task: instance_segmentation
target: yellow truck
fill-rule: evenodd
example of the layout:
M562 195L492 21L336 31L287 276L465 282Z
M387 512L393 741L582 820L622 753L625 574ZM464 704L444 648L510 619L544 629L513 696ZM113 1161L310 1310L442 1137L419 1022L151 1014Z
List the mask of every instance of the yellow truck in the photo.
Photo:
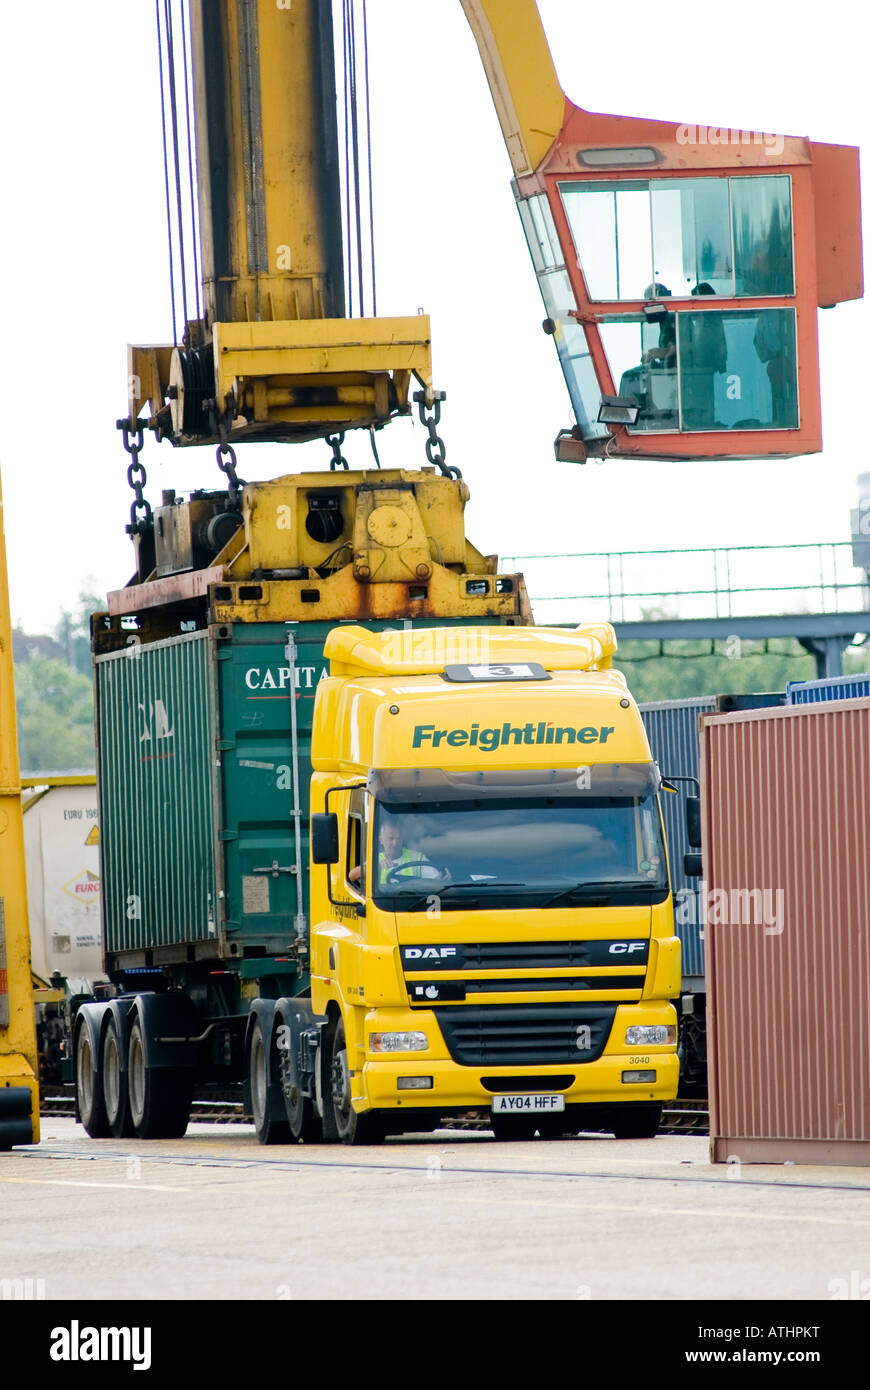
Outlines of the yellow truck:
M485 1112L498 1138L563 1135L593 1126L626 1138L655 1135L664 1103L677 1095L676 1014L671 1001L680 991L680 963L658 797L661 785L636 704L611 663L616 644L611 626L602 623L571 630L514 627L436 628L374 633L354 624L336 628L325 643L331 672L318 686L311 743L311 997L277 1000L274 1031L286 1108L294 1136L371 1144L391 1133L434 1129L444 1117ZM251 1086L259 1136L268 1143L265 1054L252 1049Z

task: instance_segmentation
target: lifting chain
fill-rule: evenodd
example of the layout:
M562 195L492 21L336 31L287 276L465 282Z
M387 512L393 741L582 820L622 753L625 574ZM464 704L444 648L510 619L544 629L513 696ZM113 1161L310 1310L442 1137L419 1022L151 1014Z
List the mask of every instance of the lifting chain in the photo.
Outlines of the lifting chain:
M433 407L430 414L426 414L426 397L424 392L415 392L413 399L418 405L419 419L428 430L428 437L425 444L425 451L428 462L439 469L444 476L461 480L462 474L458 468L446 466L446 446L436 431L441 419L441 403L446 397L446 392L433 392Z
M228 480L228 491L231 503L235 508L239 509L241 491L246 485L245 481L239 478L236 471L237 457L234 449L228 442L228 423L231 417L229 412L218 417L216 402L210 399L206 404L211 431L219 435L220 441L216 450L217 464Z
M341 452L341 447L345 438L344 431L331 436L327 434L326 438L326 442L332 447L333 455L330 465L331 471L341 468L345 470L349 469L348 462Z
M131 460L127 468L127 481L136 494L130 510L130 522L125 529L129 535L139 534L147 529L151 521L152 510L150 504L144 496L144 488L146 481L146 472L144 466L140 461L139 456L144 444L144 429L137 423L135 429L131 428L129 419L117 420L116 425L122 432L123 445Z

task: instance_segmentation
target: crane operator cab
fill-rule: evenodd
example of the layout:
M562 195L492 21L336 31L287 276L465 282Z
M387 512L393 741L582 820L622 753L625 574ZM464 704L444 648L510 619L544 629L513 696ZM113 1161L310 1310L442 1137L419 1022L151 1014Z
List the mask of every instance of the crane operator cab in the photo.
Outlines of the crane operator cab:
M557 456L581 460L587 455L663 458L791 456L820 450L821 434L816 309L862 295L857 150L784 136L594 115L569 104L560 135L535 173L514 180L519 208L547 311L545 327L554 337L576 417L576 427L557 441Z

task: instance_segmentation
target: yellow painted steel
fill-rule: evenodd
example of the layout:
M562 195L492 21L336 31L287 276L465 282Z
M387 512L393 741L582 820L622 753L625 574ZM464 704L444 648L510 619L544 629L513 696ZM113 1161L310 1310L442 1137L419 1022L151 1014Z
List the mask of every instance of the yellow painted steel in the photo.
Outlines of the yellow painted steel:
M354 578L350 566L326 578L287 581L267 580L256 583L214 584L209 590L211 612L216 623L253 622L346 621L350 619L423 619L444 616L469 620L493 618L516 624L531 621L531 610L522 575L486 577L492 592L479 598L467 595L467 583L478 584L482 578L479 574L454 574L434 563L425 590L415 597L414 590L425 586L380 583L364 584ZM494 593L496 582L509 581L513 586L510 592Z
M535 0L461 0L463 9L476 39L515 175L519 177L533 172L541 163L561 130L565 111L565 96L558 79Z
M84 774L33 776L21 779L21 785L23 789L36 788L45 788L69 786L95 786L96 782L95 774Z
M332 41L328 10L317 0L190 0L204 318L187 325L187 346L213 345L213 356L201 368L214 376L214 397L222 413L230 402L236 415L232 438L308 440L341 430L379 425L408 410L411 381L420 381L428 404L434 402L429 319L344 319L343 265ZM562 126L565 102L534 0L461 0L476 39L515 174L528 174L542 162ZM198 412L185 414L182 404L187 388L178 350L154 344L128 349L128 415L132 424L148 404L153 425L182 445L216 437Z
M331 674L319 683L313 720L311 807L336 811L339 825L339 862L331 868L332 901L323 865L311 866L311 965L313 1009L320 1014L340 1012L345 1024L354 1111L489 1107L493 1091L481 1082L481 1067L461 1066L451 1056L434 1011L408 1005L408 979L432 978L423 966L403 974L398 944L612 941L627 938L649 941L649 958L642 987L635 978L621 990L615 980L634 973L618 955L611 966L583 970L592 987L582 993L583 1002L607 1001L616 1004L616 1018L602 1056L591 1062L485 1067L492 1076L540 1077L542 1092L553 1088L552 1077L570 1075L571 1085L557 1084L567 1103L662 1102L676 1097L679 1067L674 1043L632 1048L625 1044L625 1030L631 1025L666 1025L676 1031L675 999L680 989L680 943L674 932L672 897L657 905L482 909L458 907L434 924L426 912L385 912L368 896L359 915L342 867L350 862L347 830L351 788L363 784L371 769L522 771L611 764L653 764L642 720L621 673L611 668L616 642L611 625L597 622L572 631L529 627L439 628L373 633L357 625L337 628L326 641ZM550 676L534 687L534 718L560 734L577 731L577 739L530 744L508 740L484 752L459 739L422 742L413 735L419 727L448 730L525 725L530 715L529 689L502 681L453 685L441 677L448 664L538 662ZM448 968L439 963L438 980L488 979L487 1005L577 1003L576 967ZM429 1046L421 1052L386 1055L373 1052L368 1039L375 1032L424 1032ZM432 1087L409 1094L398 1089L399 1078L431 1077ZM655 1073L655 1079L633 1086L621 1074L638 1066ZM369 816L366 863L375 858L374 827ZM606 990L595 990L595 976L610 976ZM536 979L549 979L550 989L536 990ZM566 988L551 987L561 974ZM443 1001L438 1010L462 1006Z
M495 572L496 556L484 556L465 538L464 515L470 492L464 481L445 478L432 469L414 470L386 469L293 474L246 487L243 494L244 548L235 537L212 563L225 566L227 576L235 579L261 572L308 568L321 572L343 568L361 549L378 549L394 556L385 570L380 561L378 577L408 579L411 556L403 560L409 541L413 549L420 546L419 534L425 535L429 554L443 567L483 574ZM332 539L320 538L310 524L311 508L328 503L336 512L336 531ZM390 525L398 497L408 517L409 535Z
M497 573L497 556L481 554L465 537L464 514L470 492L464 482L436 474L434 470L383 470L298 474L245 487L242 502L243 526L212 563L225 579L210 586L210 604L215 621L345 621L350 618L496 618L507 623L530 623L531 612L522 576ZM311 522L325 506L335 523L323 536Z
M26 1087L31 1093L31 1129L34 1143L39 1141L38 1067L31 978L24 848L13 668L11 627L3 518L2 488L0 484L0 939L0 992L0 1089ZM5 971L1 968L5 954Z
M213 338L217 400L233 399L239 416L233 435L237 435L248 425L283 423L296 426L355 427L386 423L393 414L409 412L408 391L413 376L432 397L431 324L427 315L393 318L321 319L275 322L219 322L213 326Z
M343 312L337 155L325 126L329 95L319 61L325 38L320 29L318 0L294 0L291 6L268 0L192 0L191 15L200 217L206 319L208 326L220 321L244 322L325 318ZM331 34L327 39L322 63L332 66ZM326 166L331 166L335 184L332 195L326 186Z

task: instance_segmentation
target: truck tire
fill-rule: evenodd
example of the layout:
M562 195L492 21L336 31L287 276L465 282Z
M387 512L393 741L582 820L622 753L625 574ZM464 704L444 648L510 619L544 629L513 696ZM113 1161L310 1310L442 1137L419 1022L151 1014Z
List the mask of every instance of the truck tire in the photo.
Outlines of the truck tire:
M285 1109L290 1133L293 1140L311 1144L323 1142L323 1125L321 1119L315 1112L311 1098L303 1095L297 1086L293 1097L284 1092Z
M134 1131L130 1114L126 1071L122 1063L122 1044L116 1019L110 1015L104 1036L101 1053L102 1092L106 1117L110 1133L115 1138L132 1138Z
M614 1108L611 1125L614 1135L617 1139L639 1139L656 1137L660 1125L663 1107L660 1103L646 1106L638 1105L627 1105Z
M95 1057L88 1028L82 1024L78 1031L75 1047L75 1077L76 1101L81 1123L90 1138L108 1138L111 1133L105 1111L102 1076Z
M193 1086L193 1071L179 1068L157 1068L148 1066L142 1020L137 1017L132 1026L129 1039L127 1076L130 1113L136 1136L141 1139L166 1139L183 1137L188 1125Z
M330 1095L335 1126L338 1138L344 1143L350 1145L380 1144L385 1139L385 1127L382 1117L376 1112L356 1113L351 1102L350 1079L345 1032L343 1020L339 1019L333 1036L330 1075Z
M504 1141L517 1141L533 1139L537 1130L538 1122L533 1116L493 1114L490 1118L490 1126L497 1140Z
M275 1119L272 1114L269 1079L270 1071L263 1028L261 1018L256 1018L251 1033L248 1054L248 1067L253 1115L258 1141L264 1145L294 1142L287 1119ZM276 1074L279 1063L275 1056L271 1073Z

